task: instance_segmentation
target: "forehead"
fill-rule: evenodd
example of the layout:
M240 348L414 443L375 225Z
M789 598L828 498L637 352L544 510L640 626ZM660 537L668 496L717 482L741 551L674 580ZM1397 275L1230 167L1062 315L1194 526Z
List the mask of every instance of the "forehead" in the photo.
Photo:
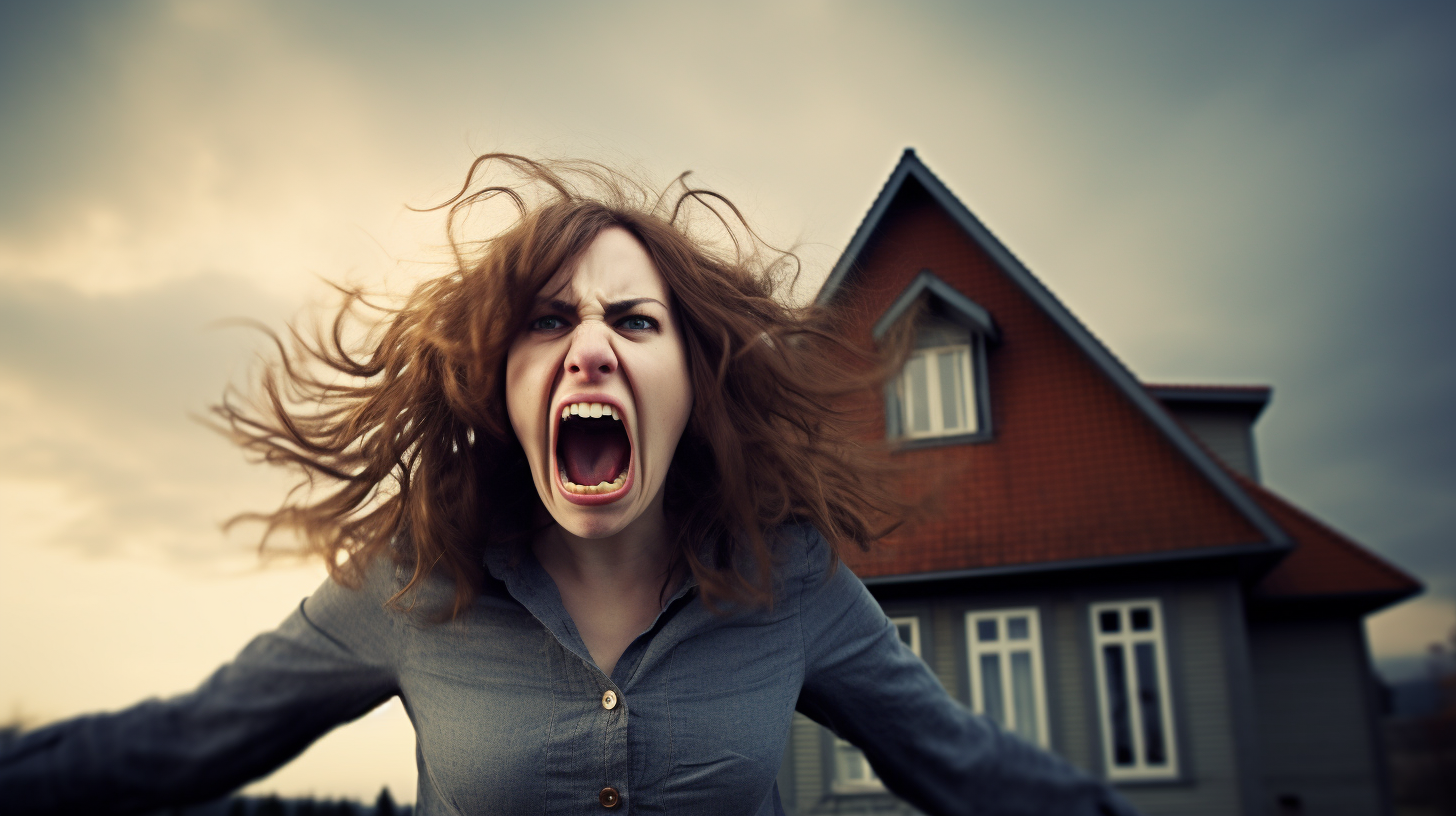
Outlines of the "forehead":
M653 298L667 304L670 294L664 281L642 244L630 233L620 227L612 227L600 233L580 256L561 270L548 284L543 295L550 298L566 297L580 302L617 301L629 298Z

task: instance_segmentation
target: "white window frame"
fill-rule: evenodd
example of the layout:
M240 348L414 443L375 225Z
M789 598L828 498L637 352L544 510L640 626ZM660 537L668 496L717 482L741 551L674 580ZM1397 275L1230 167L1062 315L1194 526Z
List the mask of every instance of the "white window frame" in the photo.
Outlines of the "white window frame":
M1108 779L1116 780L1168 779L1178 777L1178 759L1176 729L1172 714L1171 693L1167 664L1166 629L1160 601L1155 598L1090 604L1089 612L1097 678L1097 686L1103 748ZM1137 646L1152 646L1159 693L1157 712L1163 726L1164 762L1158 765L1149 762L1144 710L1137 691L1138 675L1134 654ZM1132 739L1133 761L1130 765L1116 763L1113 715L1111 708L1107 658L1103 651L1110 646L1121 646L1123 698L1128 701L1127 717ZM1135 631L1132 627L1132 613L1136 608L1150 611L1150 629ZM1100 618L1105 611L1119 614L1119 632L1102 632Z
M869 793L884 792L885 786L875 773L863 753L847 741L835 736L832 741L833 782L832 788L835 793ZM897 616L889 619L897 628L908 625L910 637L908 645L917 657L921 656L920 624L918 616Z
M1047 749L1050 745L1048 716L1038 608L1033 607L968 611L965 616L967 648L972 708L978 714L987 715L984 696L985 682L981 657L997 654L999 666L996 679L1003 694L1003 728ZM1029 652L1032 687L1030 702L1036 727L1030 734L1020 727L1015 685L1012 678L1012 655ZM1014 640L1010 639L1007 621L1014 618L1025 618L1028 627L1027 638ZM981 641L978 635L978 622L995 621L997 637L995 641Z
M899 402L899 417L901 436L908 439L922 439L949 436L973 435L980 431L980 414L977 403L977 389L975 380L976 346L973 342L916 349L908 356L895 384L896 397ZM947 428L943 414L942 383L936 355L951 352L960 354L963 401L966 423L963 427ZM914 406L911 399L910 367L915 359L923 359L926 367L928 414L929 429L921 431L914 430L912 418Z

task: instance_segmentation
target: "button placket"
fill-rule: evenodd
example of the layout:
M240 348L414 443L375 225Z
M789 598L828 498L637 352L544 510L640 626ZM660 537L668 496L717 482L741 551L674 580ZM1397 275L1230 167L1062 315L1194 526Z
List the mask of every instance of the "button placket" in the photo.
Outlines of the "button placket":
M602 787L598 794L598 802L603 808L612 809L617 807L621 801L621 794L614 786ZM609 712L615 711L622 702L621 696L613 688L607 688L603 692L599 700L602 709ZM625 719L621 717L609 717L607 721L609 730L616 732L626 727ZM615 772L624 769L614 769Z

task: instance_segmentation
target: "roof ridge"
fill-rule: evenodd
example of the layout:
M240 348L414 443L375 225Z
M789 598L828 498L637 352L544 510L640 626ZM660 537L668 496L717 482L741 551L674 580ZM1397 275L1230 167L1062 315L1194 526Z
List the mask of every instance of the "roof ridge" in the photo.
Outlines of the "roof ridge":
M919 164L914 148L906 147L902 153L901 157L861 218L845 248L815 295L814 301L820 304L835 292L850 270L868 238L873 226L881 217L908 174L911 160Z

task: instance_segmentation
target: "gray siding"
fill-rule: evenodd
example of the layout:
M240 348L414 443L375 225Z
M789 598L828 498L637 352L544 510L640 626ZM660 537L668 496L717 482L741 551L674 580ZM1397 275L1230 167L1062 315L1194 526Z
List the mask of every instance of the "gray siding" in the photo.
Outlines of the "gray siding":
M1367 652L1359 619L1251 622L1250 637L1261 747L1266 814L1276 814L1279 796L1299 796L1305 813L1351 816L1388 813L1376 743Z
M1094 688L1094 669L1091 664L1086 602L1063 599L1050 603L1046 623L1047 688L1052 748L1075 766L1100 776L1099 718Z
M804 716L796 713L793 720L789 753L794 765L792 776L795 785L791 793L780 790L787 813L808 813L824 797L824 781L827 777L824 765L822 728Z
M931 615L922 619L922 626L929 627L922 630L922 650L924 659L950 694L964 704L967 698L960 691L962 671L961 666L965 658L963 620L958 617L959 610L944 602L931 605Z

